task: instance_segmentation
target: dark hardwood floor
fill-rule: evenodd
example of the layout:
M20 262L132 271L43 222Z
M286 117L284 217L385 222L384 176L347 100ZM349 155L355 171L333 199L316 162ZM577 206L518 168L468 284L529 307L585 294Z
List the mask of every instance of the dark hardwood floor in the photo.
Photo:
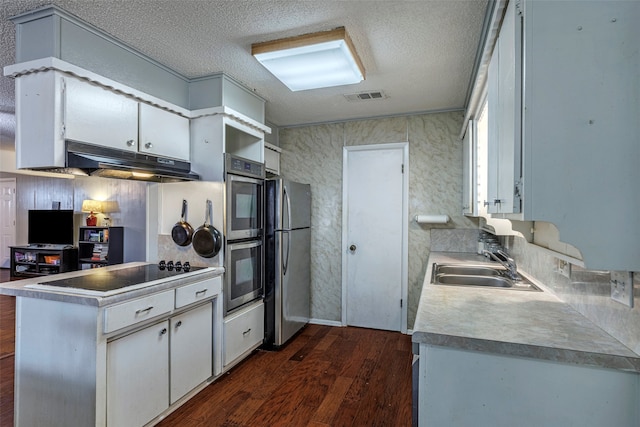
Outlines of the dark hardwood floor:
M15 297L3 295L0 295L0 427L13 426L14 372L15 330ZM10 273L8 269L0 269L0 282L10 281Z
M306 426L315 427L338 426L411 426L411 337L400 333L359 328L309 325L280 351L259 350L206 388L160 423L159 427L215 427ZM14 347L15 298L0 295L0 427L13 426ZM0 281L8 281L8 270L0 270Z
M160 423L160 427L231 426L237 427L276 426L411 426L411 337L400 333L349 327L344 328L315 325L309 325L291 342L280 351L272 352L260 350L205 389Z

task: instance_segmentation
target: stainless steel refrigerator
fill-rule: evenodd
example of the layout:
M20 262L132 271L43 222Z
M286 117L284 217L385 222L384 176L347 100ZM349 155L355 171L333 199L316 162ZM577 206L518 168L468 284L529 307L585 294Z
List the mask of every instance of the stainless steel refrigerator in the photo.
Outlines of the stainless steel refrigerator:
M278 348L284 344L309 321L310 313L310 246L311 198L310 185L295 182L280 178L266 180L265 186L266 193L265 202L265 347Z

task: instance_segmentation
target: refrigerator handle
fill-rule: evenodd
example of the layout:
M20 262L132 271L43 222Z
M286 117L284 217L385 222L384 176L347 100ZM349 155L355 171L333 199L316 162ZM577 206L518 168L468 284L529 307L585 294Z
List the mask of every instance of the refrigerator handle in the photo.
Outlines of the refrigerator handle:
M289 231L282 231L283 234L286 234L287 238L286 256L285 257L282 264L283 274L283 276L287 274L289 258L291 240L291 236Z
M283 220L283 225L282 223L283 229L287 230L291 229L291 204L289 196L285 186L283 184L283 189L284 201L286 204L287 220L287 224L285 225Z
M288 193L287 194L286 186L283 185L284 202L286 203L287 215L288 224L283 228L288 231L283 231L287 236L287 243L286 256L283 263L283 275L287 275L286 274L288 267L290 248L291 240L291 236L289 232L290 225L291 219L291 205Z

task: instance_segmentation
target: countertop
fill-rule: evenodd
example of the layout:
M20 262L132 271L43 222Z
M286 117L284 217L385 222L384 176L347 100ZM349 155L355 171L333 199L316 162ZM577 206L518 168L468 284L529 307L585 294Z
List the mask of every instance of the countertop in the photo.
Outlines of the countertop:
M542 283L521 272L544 292L533 292L504 289L438 285L431 284L433 263L498 264L487 261L483 256L470 253L431 252L417 312L412 339L414 343L462 349L520 357L527 357L558 362L615 369L640 373L640 356L632 351L554 295Z
M81 270L0 283L0 295L9 295L13 296L53 300L63 302L101 307L144 296L157 292L193 283L194 279L203 280L222 275L225 271L223 267L209 267L199 270L194 270L170 278L127 287L121 292L105 296L85 293L81 290L75 290L67 288L46 288L46 282L51 281L82 276L91 274L98 269ZM145 262L131 262L128 263L102 267L100 269L115 270L124 268L150 264Z

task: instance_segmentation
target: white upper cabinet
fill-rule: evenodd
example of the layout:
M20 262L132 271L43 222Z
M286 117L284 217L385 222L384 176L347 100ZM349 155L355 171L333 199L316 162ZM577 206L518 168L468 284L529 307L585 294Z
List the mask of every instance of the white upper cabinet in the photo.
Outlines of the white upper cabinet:
M474 144L476 139L475 134L475 122L471 119L468 123L463 139L463 195L462 206L464 215L474 216L478 215L477 203L476 162L474 161L476 150Z
M102 87L74 78L64 77L64 113L65 139L99 145L126 151L136 152L138 148L138 102L127 97L116 94Z
M192 118L190 124L192 171L198 174L205 181L224 181L224 155L228 154L261 163L265 163L265 155L264 134L270 132L270 128L228 107L219 107L192 112Z
M519 213L521 209L520 189L521 177L521 152L522 148L521 127L521 92L522 88L521 51L521 16L515 12L515 1L509 1L500 32L489 66L488 93L488 102L489 126L487 199L486 204L488 213Z
M275 175L280 175L280 159L281 149L275 145L269 144L266 141L264 144L264 156L265 170Z
M139 132L140 138L139 147L139 151L157 156L164 156L188 161L190 154L189 119L159 108L154 107L146 104L140 103L139 108Z
M16 75L16 167L37 169L66 168L65 140L69 140L132 152L141 152L160 157L189 161L190 151L189 119L179 114L141 102L132 96L119 93L105 86L72 76L68 73L51 69ZM92 78L96 81L101 77L91 73ZM142 99L143 94L136 92L138 98ZM119 92L126 88L119 85ZM163 103L168 109L172 105Z
M588 269L640 271L640 223L632 217L640 208L637 184L640 180L640 120L640 100L637 89L640 85L640 59L637 42L640 38L640 2L550 2L521 0L509 2L489 68L489 178L488 201L494 215L510 219L552 222L558 228L561 240L578 248Z

